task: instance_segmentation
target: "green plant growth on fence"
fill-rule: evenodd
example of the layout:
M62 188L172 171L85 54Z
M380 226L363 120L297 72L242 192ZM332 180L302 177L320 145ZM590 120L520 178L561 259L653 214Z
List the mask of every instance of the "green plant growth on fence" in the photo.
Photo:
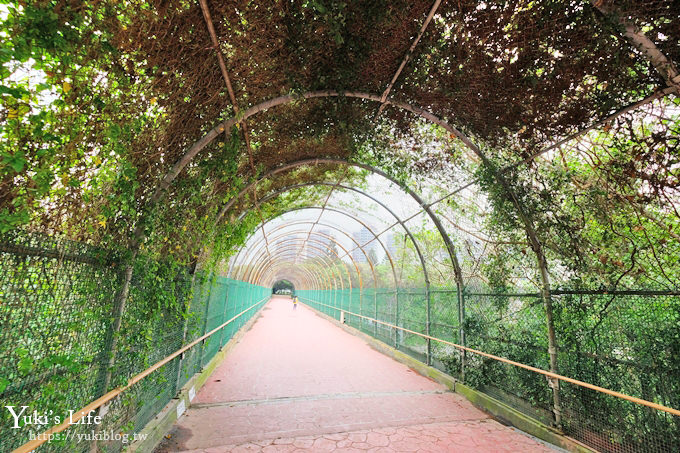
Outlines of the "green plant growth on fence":
M118 338L113 366L109 369L111 316L113 298L120 287L117 258L104 250L68 241L56 241L41 234L5 235L1 238L0 265L0 398L3 404L51 415L49 425L32 425L14 429L11 414L5 409L0 414L0 451L10 451L53 425L54 416L64 420L69 410L77 411L109 390L127 383L128 379L247 309L252 308L203 342L188 350L182 359L175 359L112 401L101 429L130 433L139 432L196 372L200 370L249 318L254 315L271 294L271 289L229 279L201 274L191 275L185 269L139 256L136 263L136 270ZM89 451L88 442L73 443L58 439L50 443L50 451ZM106 451L118 451L125 445L115 442L101 442L99 447ZM72 426L73 433L85 432L92 427ZM109 385L103 389L106 373L110 373Z
M666 295L644 292L612 293L580 291L555 295L555 325L559 344L560 374L670 407L680 406L680 372L676 359L680 350L678 331L680 319L680 294ZM622 448L643 449L653 447L672 452L679 447L680 427L677 417L571 384L561 383L564 431L569 435L606 451L616 451ZM549 364L544 305L537 294L467 293L465 299L465 346L546 370ZM454 347L435 343L432 349L432 365L463 380L465 384L482 391L547 424L551 423L552 393L545 376L471 353L465 353L464 372L461 376L461 352ZM350 312L374 318L374 294L369 290L353 297L362 301L361 306L332 291L300 291L303 302L337 319L345 311L345 322L425 362L427 352L425 339L352 316ZM383 289L375 293L389 295L385 303L378 311L377 320L425 334L425 291ZM450 290L432 289L430 335L458 344L457 293ZM327 301L336 299L341 302L334 305Z

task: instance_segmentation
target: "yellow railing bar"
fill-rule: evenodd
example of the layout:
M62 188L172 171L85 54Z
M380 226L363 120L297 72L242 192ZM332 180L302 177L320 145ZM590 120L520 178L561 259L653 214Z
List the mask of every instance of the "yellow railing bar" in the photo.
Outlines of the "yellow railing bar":
M129 379L127 385L119 387L107 393L84 407L71 417L71 419L53 427L41 434L36 436L36 439L29 441L16 449L11 453L29 453L47 441L49 436L63 431L80 420L91 411L96 409L108 402L161 367L202 341L209 337L253 308L270 299L268 296L244 310L219 326L202 336L171 354L150 367Z
M382 321L325 304L306 298L302 297L299 299L306 299L311 301L316 304L321 305L341 311L357 317L373 321L377 323L428 339L452 346L458 349L469 352L515 366L544 375L551 378L556 379L616 397L641 405L662 411L678 416L680 416L680 410L675 409L642 399L601 387L582 381L567 377L501 357L444 340L414 331Z

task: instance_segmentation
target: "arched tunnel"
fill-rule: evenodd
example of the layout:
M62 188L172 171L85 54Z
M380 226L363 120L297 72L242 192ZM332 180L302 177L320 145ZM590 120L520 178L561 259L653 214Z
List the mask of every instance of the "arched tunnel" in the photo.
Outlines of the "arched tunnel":
M680 19L676 1L476 2L199 2L13 2L0 6L0 81L0 439L1 451L358 451L554 451L651 452L680 450L680 209L679 155Z

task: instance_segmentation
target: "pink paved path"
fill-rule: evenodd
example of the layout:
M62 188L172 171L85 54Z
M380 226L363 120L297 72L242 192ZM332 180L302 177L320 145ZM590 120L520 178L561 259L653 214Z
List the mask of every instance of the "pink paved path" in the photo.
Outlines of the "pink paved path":
M232 451L398 451L461 452L548 452L553 450L522 434L495 421L459 395L448 392L445 387L416 373L407 367L372 349L362 340L346 332L301 305L293 312L290 299L274 297L264 308L260 317L196 396L190 409L181 417L157 452L186 451L212 453Z

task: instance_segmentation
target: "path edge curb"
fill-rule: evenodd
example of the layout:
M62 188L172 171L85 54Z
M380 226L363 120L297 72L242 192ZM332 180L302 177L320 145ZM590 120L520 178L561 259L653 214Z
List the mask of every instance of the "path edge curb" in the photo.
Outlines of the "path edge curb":
M192 387L197 394L215 370L220 366L227 356L240 341L246 332L248 332L261 315L263 309L269 302L265 302L257 311L214 356L211 360L182 387L177 395L150 421L144 427L139 434L147 437L143 440L139 440L129 445L124 451L128 453L146 453L154 451L171 429L174 423L178 420L177 408L183 403L187 411L191 406L191 400L189 394Z
M466 386L451 376L433 367L429 366L383 342L355 328L340 322L336 319L308 305L303 304L318 316L331 322L347 332L364 340L369 346L378 351L409 367L423 376L432 379L464 397L476 407L490 414L508 424L522 431L546 442L574 453L596 453L598 452L574 439L562 434L551 427L531 418L502 402L490 396Z

